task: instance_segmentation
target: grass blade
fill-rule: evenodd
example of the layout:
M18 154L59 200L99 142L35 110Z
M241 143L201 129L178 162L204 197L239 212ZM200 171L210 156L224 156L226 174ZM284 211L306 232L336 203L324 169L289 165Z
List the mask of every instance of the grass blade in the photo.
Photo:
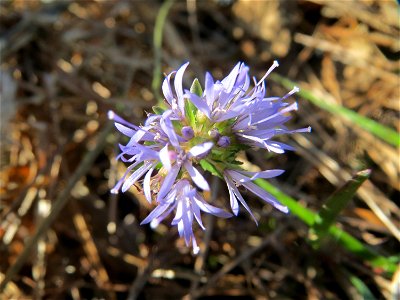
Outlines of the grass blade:
M330 236L339 244L344 248L353 254L369 262L373 266L382 269L390 274L394 273L397 267L396 263L399 259L398 257L392 258L382 256L366 246L358 240L349 234L335 226L328 227ZM294 199L284 193L264 179L256 179L254 182L279 200L283 204L287 206L292 214L296 216L306 224L311 227L315 221L316 214L303 206Z
M359 278L351 274L349 274L349 279L352 284L356 289L359 293L362 299L376 300L375 296L372 293L366 284Z
M162 46L163 32L164 26L168 13L174 2L174 0L166 0L161 6L156 18L153 38L154 54L154 66L153 73L152 88L155 95L159 103L162 103L163 98L161 96L159 91L161 84L161 78L160 76L161 72Z
M366 117L360 115L354 111L346 108L340 105L330 103L324 100L313 95L311 91L301 88L298 95L314 104L315 105L333 114L338 115L348 120L381 139L394 146L400 147L400 134L394 130ZM289 89L293 88L296 84L288 79L275 73L268 76L270 79L280 84Z
M339 214L352 199L358 189L365 180L369 178L371 172L367 169L359 172L341 188L337 190L334 194L330 196L320 211L316 216L312 228L314 232L317 236L318 240L322 239L328 232L331 225L332 225Z

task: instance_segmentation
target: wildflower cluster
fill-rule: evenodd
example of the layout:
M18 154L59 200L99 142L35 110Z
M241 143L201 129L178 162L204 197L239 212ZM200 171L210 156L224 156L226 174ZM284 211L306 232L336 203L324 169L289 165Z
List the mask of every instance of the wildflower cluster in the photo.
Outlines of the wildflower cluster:
M192 226L194 219L204 229L200 211L224 218L232 217L232 214L210 204L202 197L202 191L209 191L210 187L204 176L206 171L225 180L229 192L230 204L233 214L238 215L240 202L257 222L237 187L242 186L284 213L288 213L288 208L280 203L272 196L251 181L260 178L272 178L285 172L279 169L251 172L242 169L237 157L239 152L254 147L263 148L271 152L282 153L286 150L293 150L290 146L273 140L274 136L299 132L310 132L310 127L296 130L288 130L283 124L291 118L286 113L297 109L297 103L289 104L284 101L299 89L295 88L283 97L265 97L266 91L264 80L273 69L279 65L275 62L260 81L253 79L254 85L250 88L249 68L243 63L238 63L226 78L215 81L207 71L205 78L204 92L198 81L194 81L190 90L183 89L183 75L189 63L184 64L178 70L167 75L162 85L166 109L155 108L155 114L149 114L143 126L137 126L126 121L113 112L109 112L109 118L114 120L116 128L130 139L126 145L120 145L121 152L117 158L129 164L126 172L112 190L113 193L124 192L142 178L143 192L148 202L157 204L155 208L141 223L156 226L173 211L174 215L171 225L176 225L180 236L184 238L187 246L191 243L195 254L199 251L193 232Z

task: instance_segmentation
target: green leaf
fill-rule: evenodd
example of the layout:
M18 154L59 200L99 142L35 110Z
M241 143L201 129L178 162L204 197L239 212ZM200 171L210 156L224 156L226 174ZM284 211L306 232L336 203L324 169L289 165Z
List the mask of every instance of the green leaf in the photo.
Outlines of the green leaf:
M196 126L196 116L197 108L192 102L187 99L186 98L185 105L185 115L186 117L189 121L189 125L193 128L197 127Z
M309 101L315 105L335 115L337 115L352 122L361 128L369 132L388 143L397 147L400 147L400 134L394 130L379 123L373 120L363 116L352 110L346 108L340 105L330 103L324 100L313 95L311 91L301 88L298 94L303 98ZM287 88L290 89L294 87L295 83L284 77L275 73L268 76L270 79L281 84Z
M218 177L223 178L223 177L219 170L215 167L215 165L211 163L207 160L205 159L201 159L199 163L204 170L208 171L213 175Z
M200 97L203 95L203 91L200 83L198 79L196 78L195 78L191 86L190 91L190 92L195 94Z
M334 241L353 254L369 262L372 266L381 268L390 274L394 273L397 267L398 257L385 257L380 255L376 252L362 243L358 240L349 234L335 226L331 226L329 229L329 233ZM309 226L313 226L316 215L315 213L308 209L291 197L287 195L271 184L263 179L256 179L254 182L266 191L268 192L289 208L291 214L296 216L306 224Z
M319 240L325 236L328 232L331 225L332 225L339 214L352 199L358 189L365 180L369 178L370 174L370 170L367 169L359 172L350 180L342 187L329 197L318 214L315 217L314 223L312 227L314 232Z

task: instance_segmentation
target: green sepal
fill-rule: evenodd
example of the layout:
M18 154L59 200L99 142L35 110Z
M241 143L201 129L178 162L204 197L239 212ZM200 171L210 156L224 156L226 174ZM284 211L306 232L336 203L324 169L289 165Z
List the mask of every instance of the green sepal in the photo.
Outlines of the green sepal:
M191 86L190 91L191 93L195 94L200 97L203 95L203 91L200 83L198 79L196 78L195 78Z
M204 170L208 171L213 175L219 177L223 179L223 177L219 170L215 167L216 166L205 159L201 159L199 163Z
M165 111L165 109L160 106L153 106L152 109L154 113L158 115L162 115Z

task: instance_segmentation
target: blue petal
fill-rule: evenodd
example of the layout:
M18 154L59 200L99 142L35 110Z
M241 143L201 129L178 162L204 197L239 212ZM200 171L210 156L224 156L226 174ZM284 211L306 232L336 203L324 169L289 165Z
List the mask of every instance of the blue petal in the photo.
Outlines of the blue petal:
M174 81L175 89L177 96L177 100L178 106L182 113L183 115L184 113L184 106L183 89L182 85L183 75L185 71L185 70L189 64L189 62L187 62L180 67L177 72Z
M205 142L205 143L198 145L195 146L190 149L188 153L189 153L191 157L196 157L201 156L201 155L206 153L212 148L214 144L211 142Z
M197 186L203 190L210 190L209 184L208 183L198 170L194 167L192 166L191 162L187 161L184 164L184 166L188 172L191 177L193 181Z

